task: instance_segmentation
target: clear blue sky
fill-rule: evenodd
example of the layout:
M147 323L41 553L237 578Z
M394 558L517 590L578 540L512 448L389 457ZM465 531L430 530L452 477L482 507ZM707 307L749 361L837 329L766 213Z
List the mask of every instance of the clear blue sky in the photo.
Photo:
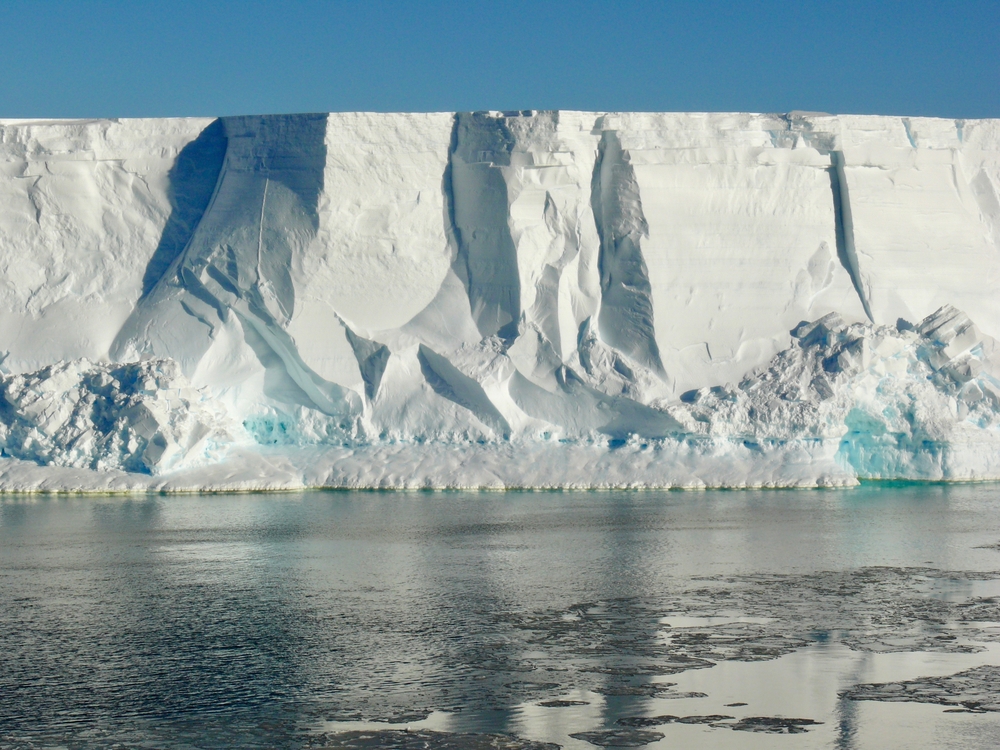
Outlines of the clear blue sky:
M470 0L463 2L343 2L312 0L273 2L105 1L0 0L0 117L117 117L361 110L412 111L568 108L598 110L708 111L785 111L793 109L954 117L1000 117L1000 0L881 2L814 2L793 0L752 2L546 2Z

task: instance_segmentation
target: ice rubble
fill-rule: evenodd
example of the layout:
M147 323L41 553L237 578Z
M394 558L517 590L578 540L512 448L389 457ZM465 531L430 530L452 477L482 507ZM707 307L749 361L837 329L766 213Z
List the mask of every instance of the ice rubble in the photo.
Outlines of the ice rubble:
M83 359L51 365L30 374L0 374L0 443L6 456L35 461L43 465L92 469L99 471L118 470L157 474L221 460L232 443L238 443L245 434L241 425L233 421L221 406L191 387L173 360L152 360L122 365L96 364Z
M969 479L1000 474L1000 350L995 340L982 334L965 314L946 305L915 326L901 319L891 326L844 322L840 315L832 312L815 322L804 322L791 331L795 344L774 357L767 366L748 374L737 386L716 386L682 394L679 404L665 406L684 425L687 434L730 438L740 436L763 446L806 440L838 443L836 459L862 477L902 477L928 479Z
M119 121L0 121L0 349L7 350L0 489L163 489L331 486L804 486L854 483L857 477L973 479L999 476L995 342L1000 335L1000 122L789 114L783 115L517 112L411 115L346 114Z

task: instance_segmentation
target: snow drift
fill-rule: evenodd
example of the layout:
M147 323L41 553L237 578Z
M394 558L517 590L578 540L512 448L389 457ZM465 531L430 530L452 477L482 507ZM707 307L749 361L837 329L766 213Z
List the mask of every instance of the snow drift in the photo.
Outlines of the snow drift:
M322 486L806 486L853 483L860 477L971 479L1000 477L1000 295L1000 122L808 114L606 114L567 112L423 114L349 114L122 121L0 121L0 447L0 489L169 489Z

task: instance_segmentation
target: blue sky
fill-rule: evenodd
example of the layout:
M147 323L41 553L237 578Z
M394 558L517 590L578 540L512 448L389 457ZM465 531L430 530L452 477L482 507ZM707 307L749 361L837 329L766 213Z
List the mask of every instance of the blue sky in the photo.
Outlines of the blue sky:
M1000 117L1000 1L906 2L715 2L538 2L469 0L465 2L336 2L329 0L214 2L0 0L0 117L119 117L361 110L412 111L564 108L598 110L706 111L787 111L792 109L953 117Z

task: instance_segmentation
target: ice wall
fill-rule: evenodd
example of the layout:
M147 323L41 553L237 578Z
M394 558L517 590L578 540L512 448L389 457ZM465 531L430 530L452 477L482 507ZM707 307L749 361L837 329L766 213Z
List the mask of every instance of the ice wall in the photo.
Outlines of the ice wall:
M179 253L212 192L225 145L211 142L219 127L210 118L119 121L0 122L0 348L9 352L9 366L22 370L68 358L108 358L111 342L169 255Z
M983 343L1000 337L1000 122L809 114L492 113L346 114L119 121L0 121L0 348L8 374L34 374L58 362L87 359L101 366L173 359L187 380L245 432L226 431L234 443L290 452L307 445L369 452L393 446L513 446L604 445L609 451L635 440L680 445L693 440L746 440L749 428L711 418L690 394L715 387L733 394L801 346L791 331L836 312L845 326L863 325L869 338L914 328L945 305L961 310ZM831 442L828 459L849 474L950 475L946 462L911 470L903 457L857 465L839 443L852 430L847 407L821 438ZM807 430L760 430L764 417L749 433L787 441L819 439ZM939 408L959 412L962 393L941 386ZM860 387L854 376L829 381L844 399ZM994 422L978 415L979 444L992 444ZM767 397L794 404L809 400L783 386ZM78 465L48 450L36 463ZM32 460L23 442L5 454ZM991 365L979 381L978 392L990 391ZM101 465L140 466L120 457ZM943 446L953 443L948 430L934 438Z

